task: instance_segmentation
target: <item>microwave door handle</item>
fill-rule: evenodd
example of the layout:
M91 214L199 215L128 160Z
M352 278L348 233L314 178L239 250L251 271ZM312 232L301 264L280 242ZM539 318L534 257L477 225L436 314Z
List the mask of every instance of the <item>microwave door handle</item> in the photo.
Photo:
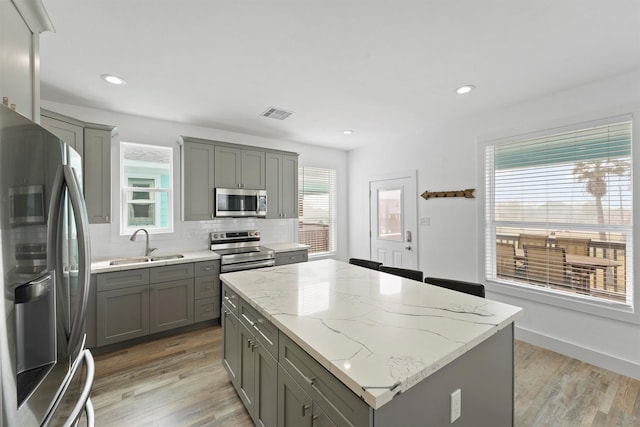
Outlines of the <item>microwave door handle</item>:
M76 225L78 245L78 301L72 323L68 345L69 353L72 353L76 345L81 339L82 329L88 301L88 295L90 280L90 270L89 266L90 258L90 245L88 231L88 217L85 202L80 191L76 175L72 167L68 165L63 165L64 177L68 189Z
M260 195L259 191L256 191L256 196L255 194L256 200L256 208L255 213L258 214L260 210Z

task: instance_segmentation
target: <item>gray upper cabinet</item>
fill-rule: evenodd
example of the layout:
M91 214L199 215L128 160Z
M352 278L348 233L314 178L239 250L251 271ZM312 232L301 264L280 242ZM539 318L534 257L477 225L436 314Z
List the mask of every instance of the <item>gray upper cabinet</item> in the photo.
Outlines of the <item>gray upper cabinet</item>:
M117 127L83 122L54 112L42 109L41 114L41 122L42 126L71 146L81 155L83 164L83 189L90 223L109 223L111 219L111 143L117 132Z
M182 143L182 174L183 220L206 220L214 218L214 146L210 144L183 140Z
M87 208L90 223L110 223L111 217L111 142L116 130L114 127L99 127L87 127L84 131L84 153L83 157L84 177L84 192Z
M71 146L83 157L84 145L84 126L81 122L71 121L70 119L66 121L56 119L52 117L50 113L43 110L41 113L41 125L66 143Z
M266 189L265 178L265 152L263 151L225 146L215 145L215 164L214 168L215 176L215 186L222 188L233 188L262 189Z
M266 185L268 200L267 218L296 218L298 215L298 155L283 154L272 152L266 152Z

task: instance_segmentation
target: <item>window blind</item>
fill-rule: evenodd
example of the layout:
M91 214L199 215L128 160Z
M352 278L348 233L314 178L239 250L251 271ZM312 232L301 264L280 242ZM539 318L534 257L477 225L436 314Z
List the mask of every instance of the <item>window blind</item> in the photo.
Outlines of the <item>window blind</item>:
M336 171L331 169L312 167L300 167L299 172L299 195L298 211L299 219L299 242L310 246L309 253L313 254L335 252L336 248Z
M485 146L486 224L486 277L522 284L581 294L592 297L628 301L631 294L632 281L626 280L631 268L632 234L632 124L630 119L583 127L569 131L502 142L490 143Z

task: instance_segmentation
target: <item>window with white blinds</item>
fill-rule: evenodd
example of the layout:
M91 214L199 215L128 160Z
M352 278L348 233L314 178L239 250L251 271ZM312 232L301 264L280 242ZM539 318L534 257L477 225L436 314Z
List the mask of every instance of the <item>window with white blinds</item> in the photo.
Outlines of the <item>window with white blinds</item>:
M488 279L519 286L526 286L588 298L630 304L632 293L632 232L633 228L632 153L632 124L629 116L591 123L568 130L533 136L496 141L485 145L486 225L486 274Z
M299 172L299 190L298 194L299 200L298 206L299 222L299 243L310 245L309 254L332 253L336 251L336 171L332 169L309 167L300 167Z

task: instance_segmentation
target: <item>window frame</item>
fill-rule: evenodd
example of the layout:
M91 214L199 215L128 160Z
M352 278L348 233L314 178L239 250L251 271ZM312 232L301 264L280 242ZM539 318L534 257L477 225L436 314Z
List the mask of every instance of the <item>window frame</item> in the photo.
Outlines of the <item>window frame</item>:
M495 208L486 206L493 198L493 194L488 194L490 182L487 178L485 154L488 146L534 138L560 133L575 131L589 127L600 126L625 121L632 122L631 143L632 198L636 199L633 195L635 152L637 136L633 115L629 113L605 118L585 121L568 125L548 126L537 127L546 130L518 133L514 133L510 136L479 139L477 156L478 164L477 170L479 186L483 191L478 192L478 275L486 284L489 291L512 297L520 298L543 304L636 324L640 324L640 318L637 313L639 305L638 291L633 282L635 273L634 252L636 244L635 207L632 212L633 219L630 231L632 246L628 246L631 256L627 256L626 267L626 280L628 285L632 286L629 304L592 298L542 287L537 287L487 275L487 265L492 266L495 272L496 258L495 240L496 232L495 222L487 220L488 210ZM488 234L494 236L493 243L487 238Z
M329 174L329 195L330 199L328 205L329 214L330 218L329 222L328 239L328 251L318 252L312 252L312 245L310 245L309 252L309 258L315 258L315 259L335 256L338 250L337 232L338 222L337 202L338 198L338 172L335 168L312 166L298 166L298 173L299 180L298 185L298 225L297 229L298 233L298 241L303 244L308 244L300 240L299 230L302 222L304 206L303 203L304 180L299 178L304 176L304 169L312 169L324 171Z
M136 230L142 228L146 229L150 234L164 234L173 233L174 229L174 220L173 203L174 193L173 189L174 173L174 151L172 147L148 144L143 144L121 141L119 146L120 164L120 236L130 235ZM167 227L144 225L137 225L129 226L129 205L137 199L129 199L129 193L140 189L142 187L132 187L128 186L129 178L138 179L153 180L156 184L156 188L144 188L144 192L152 193L156 194L148 200L152 200L156 207L154 214L155 220L159 224L161 217L161 195L166 193L167 213ZM169 176L167 188L161 188L158 184L161 179L161 175L150 173L142 173L132 176L126 173L125 168L125 149L127 146L142 149L164 150L169 154L168 171Z

